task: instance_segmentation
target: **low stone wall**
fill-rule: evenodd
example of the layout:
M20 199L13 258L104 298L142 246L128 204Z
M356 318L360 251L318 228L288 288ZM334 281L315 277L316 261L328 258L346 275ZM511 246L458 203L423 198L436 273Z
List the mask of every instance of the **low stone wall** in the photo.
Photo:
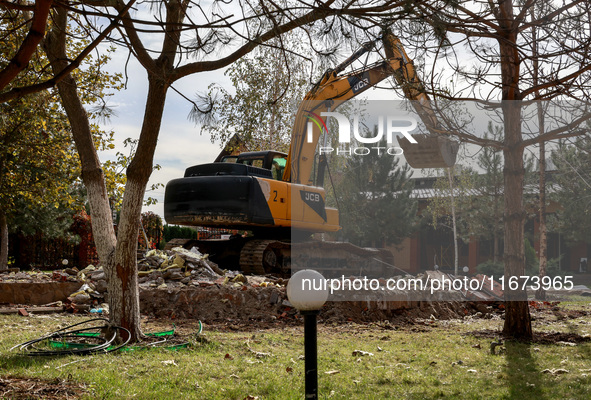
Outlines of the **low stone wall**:
M24 304L31 305L41 305L59 301L65 301L70 294L78 290L82 284L81 282L12 282L8 283L0 283L0 303Z

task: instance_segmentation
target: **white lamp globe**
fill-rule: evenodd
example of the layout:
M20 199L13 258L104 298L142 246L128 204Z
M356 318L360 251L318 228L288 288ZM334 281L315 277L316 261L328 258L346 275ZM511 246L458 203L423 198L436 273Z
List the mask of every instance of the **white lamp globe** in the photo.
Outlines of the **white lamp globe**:
M329 292L325 278L316 270L301 270L292 275L287 286L287 296L291 304L300 311L308 311L319 310L325 303L328 297Z

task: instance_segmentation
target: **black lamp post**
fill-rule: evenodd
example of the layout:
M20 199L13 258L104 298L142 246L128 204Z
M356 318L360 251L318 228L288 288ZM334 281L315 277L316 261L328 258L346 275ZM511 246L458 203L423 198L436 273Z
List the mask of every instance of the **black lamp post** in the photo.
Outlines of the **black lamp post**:
M304 318L305 363L305 387L306 399L318 399L318 382L317 359L317 316L320 311L317 310L300 311Z
M324 288L324 277L316 271L312 270L302 270L295 273L289 281L287 288L287 295L291 304L300 311L304 318L305 372L305 399L318 399L318 378L317 355L317 316L321 307L324 305L328 297L328 290L314 290L318 287Z

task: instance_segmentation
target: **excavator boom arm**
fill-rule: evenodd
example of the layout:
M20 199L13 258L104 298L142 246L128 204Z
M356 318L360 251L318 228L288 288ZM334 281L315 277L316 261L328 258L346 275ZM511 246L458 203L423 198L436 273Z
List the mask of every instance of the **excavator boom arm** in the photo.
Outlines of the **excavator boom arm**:
M322 132L321 126L325 124L324 118L321 125L317 120L323 112L330 110L334 111L338 106L376 85L388 77L393 75L405 94L406 98L412 101L412 105L427 128L433 135L428 138L419 138L426 145L414 147L414 152L407 152L408 144L406 144L405 154L408 162L414 167L446 167L454 164L457 151L457 143L440 136L447 133L441 126L432 108L430 100L412 62L406 53L399 39L387 29L381 38L383 43L387 59L351 73L341 76L337 75L354 61L371 49L375 41L367 42L350 57L333 70L329 70L320 81L306 96L298 110L292 131L292 140L283 179L288 182L310 184L310 175L313 168L315 151ZM308 120L313 117L318 124L311 124L312 135L308 135ZM427 162L422 161L424 157L429 158ZM421 159L418 163L413 158Z
M292 131L292 140L288 157L287 164L283 177L283 181L290 181L294 183L309 183L310 174L313 167L315 150L322 132L319 126L312 124L312 135L308 138L308 122L311 117L317 120L320 114L329 110L334 110L340 105L370 88L392 75L392 67L399 67L399 60L389 62L383 61L353 73L342 76L333 75L324 78L324 82L316 86L314 90L308 93L298 110Z

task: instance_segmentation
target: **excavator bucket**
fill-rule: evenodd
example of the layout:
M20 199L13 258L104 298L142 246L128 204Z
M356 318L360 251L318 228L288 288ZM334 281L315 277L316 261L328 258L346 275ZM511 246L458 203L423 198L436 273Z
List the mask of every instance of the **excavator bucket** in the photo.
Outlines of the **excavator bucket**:
M406 160L412 168L443 168L452 167L455 163L460 143L443 136L433 135L426 135L413 135L413 138L417 140L417 144L410 143L405 137L398 137L399 146L403 149Z

